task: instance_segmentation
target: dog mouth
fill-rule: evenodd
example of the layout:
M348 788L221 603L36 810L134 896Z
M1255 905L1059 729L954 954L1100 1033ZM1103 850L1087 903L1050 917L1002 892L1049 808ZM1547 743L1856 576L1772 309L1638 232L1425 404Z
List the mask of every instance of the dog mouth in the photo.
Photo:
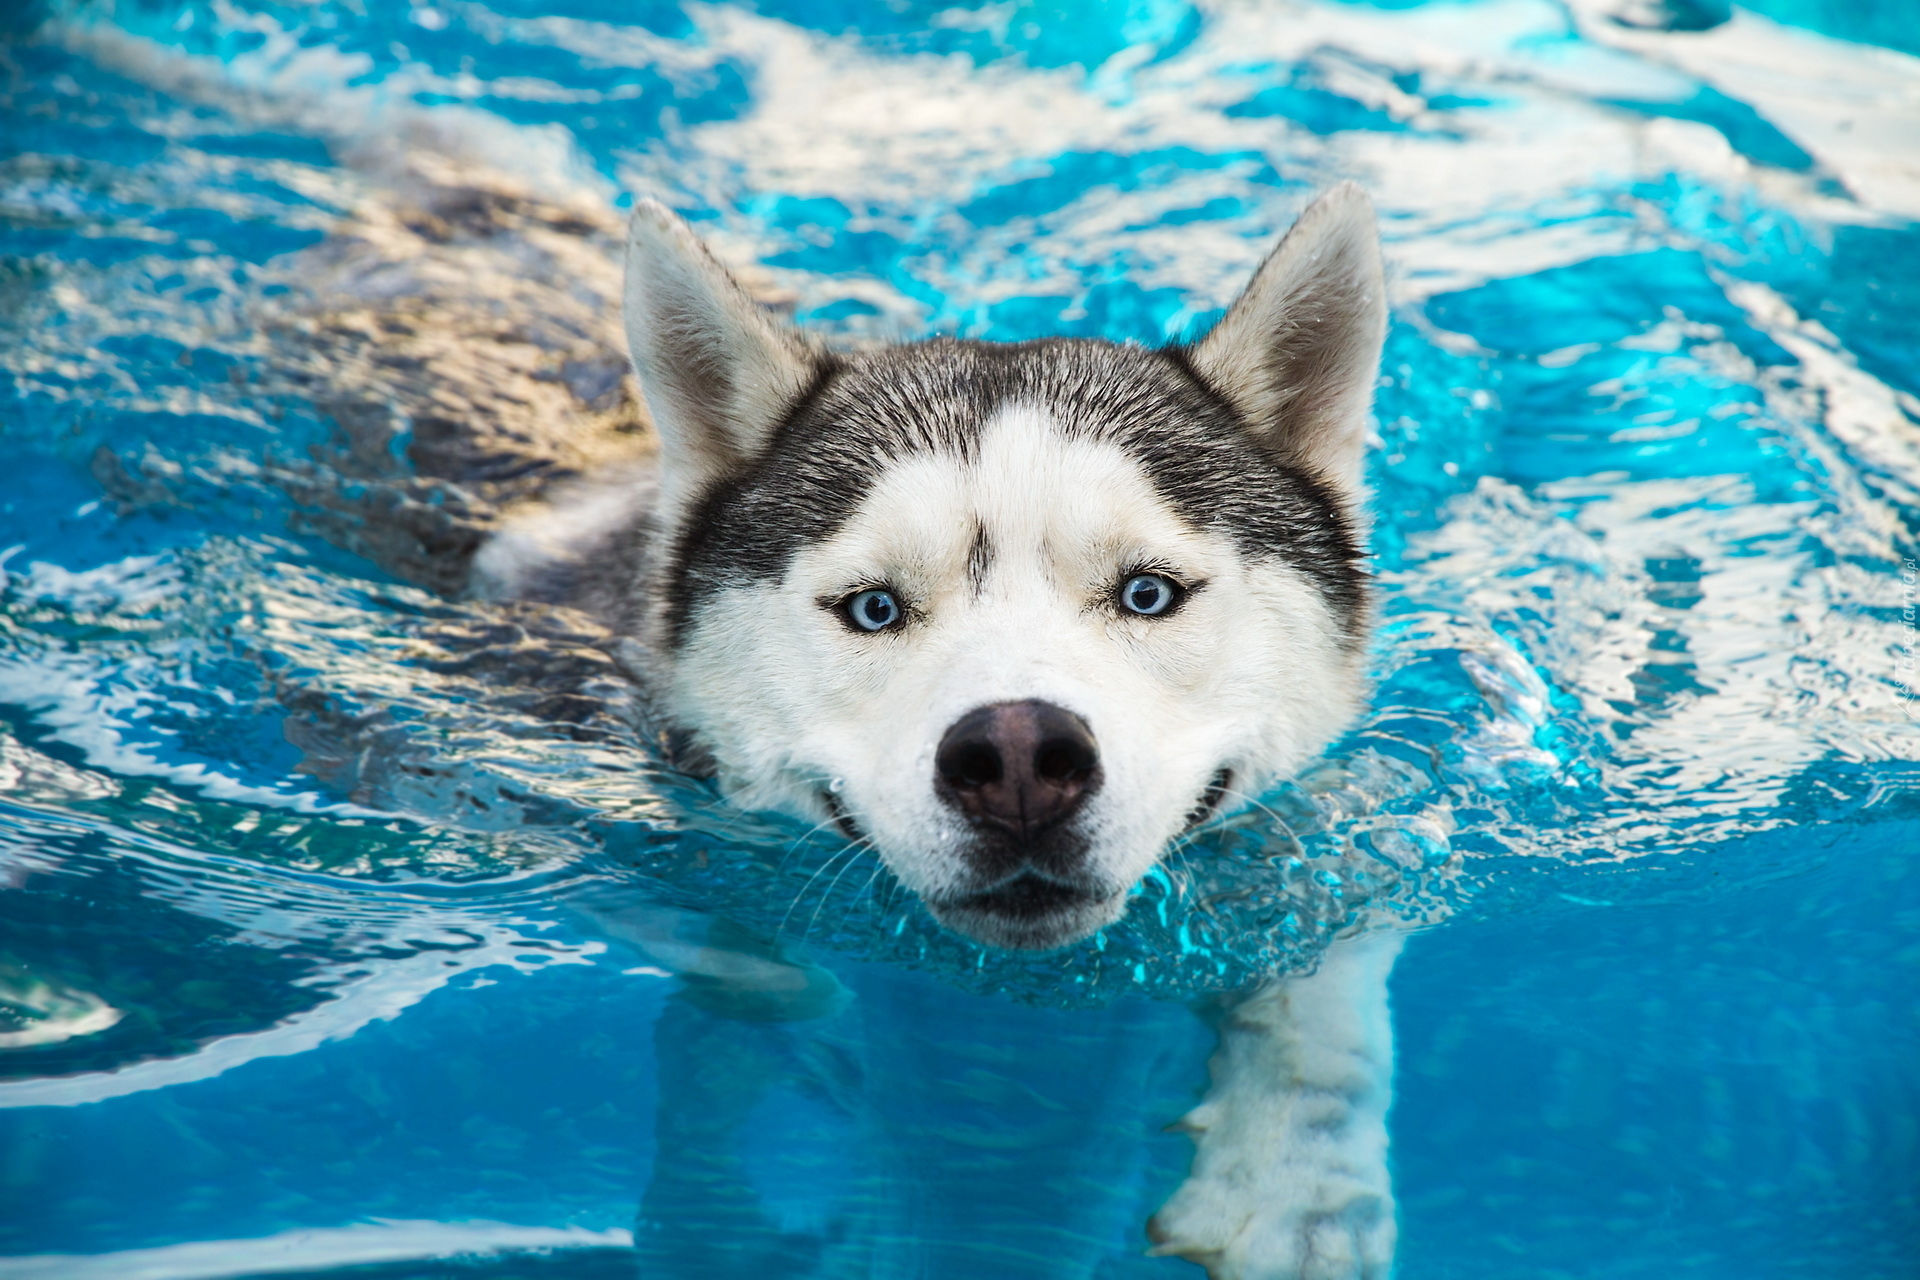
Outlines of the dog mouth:
M1116 896L1108 888L1058 880L1028 867L982 890L924 900L942 924L987 945L1022 950L1050 950L1073 943L1108 923L1116 914ZM1201 825L1219 812L1235 776L1229 767L1217 769L1183 818L1182 834ZM833 790L822 788L818 793L833 825L849 842L864 842L868 837Z
M1224 767L1216 771L1194 805L1185 815L1182 832L1190 831L1202 824L1217 813L1231 785L1233 774L1231 769Z
M947 901L948 906L964 911L985 913L1008 920L1028 923L1062 915L1100 901L1099 896L1083 888L1058 882L1028 871L990 889Z
M832 790L823 788L819 794L832 822L845 838L851 842L858 843L865 841L867 837L864 832L854 820Z
M1112 920L1120 897L1089 886L1061 882L1029 870L1018 874L985 890L927 901L929 908L944 925L986 945L1015 950L1050 950L1076 942Z

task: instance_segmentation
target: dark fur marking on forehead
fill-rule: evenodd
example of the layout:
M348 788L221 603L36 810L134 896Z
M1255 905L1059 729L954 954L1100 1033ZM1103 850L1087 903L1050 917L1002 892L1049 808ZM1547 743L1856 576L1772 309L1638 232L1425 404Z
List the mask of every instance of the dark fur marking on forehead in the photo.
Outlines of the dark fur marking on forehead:
M988 531L983 522L976 521L968 555L967 571L970 589L977 596L983 589L993 558L993 549Z
M1030 402L1052 414L1068 434L1109 441L1137 459L1157 489L1189 524L1229 536L1246 554L1281 558L1317 585L1352 642L1359 642L1365 622L1365 578L1358 539L1339 502L1321 482L1257 445L1226 400L1194 372L1182 349L1155 350L1087 340L1054 339L1009 345L938 339L825 362L759 459L703 495L688 514L669 573L668 640L678 646L695 603L715 589L780 577L799 548L829 537L860 504L879 475L896 461L927 451L971 458L983 428L1007 403Z

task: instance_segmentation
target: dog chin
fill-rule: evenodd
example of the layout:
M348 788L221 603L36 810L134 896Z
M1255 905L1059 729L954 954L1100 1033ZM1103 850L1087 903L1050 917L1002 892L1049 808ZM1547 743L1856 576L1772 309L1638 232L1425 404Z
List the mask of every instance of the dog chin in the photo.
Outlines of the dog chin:
M1125 892L1102 894L1082 887L1068 886L1029 875L981 893L926 902L934 917L944 926L988 946L1010 950L1046 951L1071 945L1118 919L1125 909Z

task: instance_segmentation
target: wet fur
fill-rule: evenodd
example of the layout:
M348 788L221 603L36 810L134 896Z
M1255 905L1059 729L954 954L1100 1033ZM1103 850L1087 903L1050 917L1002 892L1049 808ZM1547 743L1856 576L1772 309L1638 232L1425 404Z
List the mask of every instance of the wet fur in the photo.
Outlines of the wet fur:
M1196 668L1243 697L1240 794L1308 759L1360 704L1365 612L1359 482L1365 402L1381 317L1370 218L1356 192L1301 219L1341 222L1346 236L1290 235L1229 319L1196 348L1161 351L1054 340L1004 347L943 341L853 355L825 351L732 281L672 219L640 226L675 238L723 303L709 338L771 337L786 398L742 396L737 376L652 380L646 404L620 368L615 227L596 211L555 207L521 190L480 188L466 173L421 173L410 199L374 203L298 263L311 299L262 317L283 351L287 393L311 399L339 425L339 447L309 461L265 459L259 473L325 535L436 591L497 599L482 615L439 620L461 675L500 687L572 736L631 743L630 718L677 726L678 760L728 775L734 800L821 818L820 775L872 776L877 764L781 759L766 735L824 723L810 697L853 669L817 654L754 663L724 640L752 633L776 603L809 626L830 619L804 574L847 575L860 550L896 542L931 505L850 501L918 474L954 492L980 481L1016 514L1034 479L1127 511L1131 532L1211 559L1204 599L1238 602L1185 642L1167 631L1159 660L1125 673L1161 682L1157 723L1102 726L1103 742L1150 745L1147 763L1172 762L1104 879L1120 891L1186 819L1220 747L1168 732L1168 714L1205 724L1222 718ZM1383 1129L1393 1065L1384 981L1397 941L1382 933L1338 942L1317 970L1250 994L1222 1018L1211 1091L1182 1125L1196 1143L1193 1173L1152 1221L1154 1246L1227 1277L1382 1277L1391 1263L1394 1219ZM940 517L920 567L964 605L991 597L1024 562L1027 605L999 617L1002 636L956 628L949 657L1015 657L1012 641L1053 653L1054 693L1129 705L1063 653L1062 635L1093 651L1144 647L1090 579L1073 609L1051 560L1013 554L1001 522ZM742 969L739 946L689 945L627 905L606 931L631 938L738 1017L817 1018L845 996L828 976L782 957ZM342 720L327 697L288 686L289 726L307 769L360 803L404 808L391 780L458 791L458 772L388 756L414 750L384 720ZM108 495L129 508L192 501L192 483L232 485L233 462L102 454L94 466ZM1033 936L1000 940L1037 946L1096 927L1125 901L1119 895ZM1220 335L1292 335L1289 351L1268 360ZM725 414L685 415L680 395L720 398ZM946 919L979 937L992 925L949 905ZM918 882L939 911L939 866L926 862ZM836 433L830 414L865 420L863 438ZM487 794L503 814L538 799ZM933 725L956 708L919 700ZM872 761L913 757L869 742ZM1276 266L1293 291L1259 287ZM781 517L762 530L736 527L766 512ZM1305 388L1331 370L1339 394ZM1129 557L1109 544L1108 569Z
M473 583L481 595L559 600L592 610L623 634L655 712L736 804L834 824L870 845L943 922L992 945L1043 949L1074 940L1118 918L1136 881L1231 778L1235 794L1252 793L1305 763L1349 722L1364 698L1363 436L1384 325L1384 299L1370 207L1349 185L1306 212L1220 324L1197 345L1159 350L1067 339L1000 345L946 340L836 355L755 303L672 213L643 204L631 226L624 313L635 369L661 444L657 462L586 477L507 525L476 557ZM1384 984L1398 941L1379 934L1338 944L1317 972L1255 993L1225 1020L1210 1098L1183 1122L1197 1143L1193 1175L1153 1222L1155 1245L1227 1277L1383 1277L1394 1247L1384 1123L1392 1063ZM976 706L1039 698L1079 716L1100 744L1104 784L1063 834L1062 905L1029 915L981 905L990 874L972 831L935 793L931 753L944 728ZM1168 617L1134 617L1118 607L1115 584L1144 568L1171 575L1187 592ZM901 597L905 621L889 634L860 634L835 610L851 593L883 584Z
M1341 188L1308 212L1215 331L1194 347L1159 350L1065 339L998 345L944 339L839 356L755 304L676 216L649 204L633 216L624 313L636 371L662 446L655 476L592 481L508 530L476 562L483 594L556 598L555 583L632 638L662 718L738 804L837 824L873 845L891 870L943 920L997 946L1065 944L1119 917L1131 887L1225 780L1250 793L1307 762L1358 710L1367 619L1356 475L1385 311L1369 208L1357 189ZM1036 698L1064 707L1092 727L1109 782L1058 838L1085 853L1085 867L1052 884L1067 897L1055 919L995 918L971 906L992 890L979 835L933 793L929 752L947 725L981 704ZM878 584L906 592L907 622L888 636L860 636L834 619L834 601ZM1112 595L1129 573L1153 569L1192 586L1177 615L1147 622L1117 609Z

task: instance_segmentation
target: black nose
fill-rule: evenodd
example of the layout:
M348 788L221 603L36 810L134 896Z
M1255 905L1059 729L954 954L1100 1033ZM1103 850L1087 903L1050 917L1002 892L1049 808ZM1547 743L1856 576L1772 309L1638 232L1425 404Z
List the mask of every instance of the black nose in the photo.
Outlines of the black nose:
M1090 730L1079 717L1049 702L1029 700L981 706L956 721L944 735L936 755L937 793L977 827L993 829L1023 845L1033 841L1072 815L1101 784L1098 750Z

